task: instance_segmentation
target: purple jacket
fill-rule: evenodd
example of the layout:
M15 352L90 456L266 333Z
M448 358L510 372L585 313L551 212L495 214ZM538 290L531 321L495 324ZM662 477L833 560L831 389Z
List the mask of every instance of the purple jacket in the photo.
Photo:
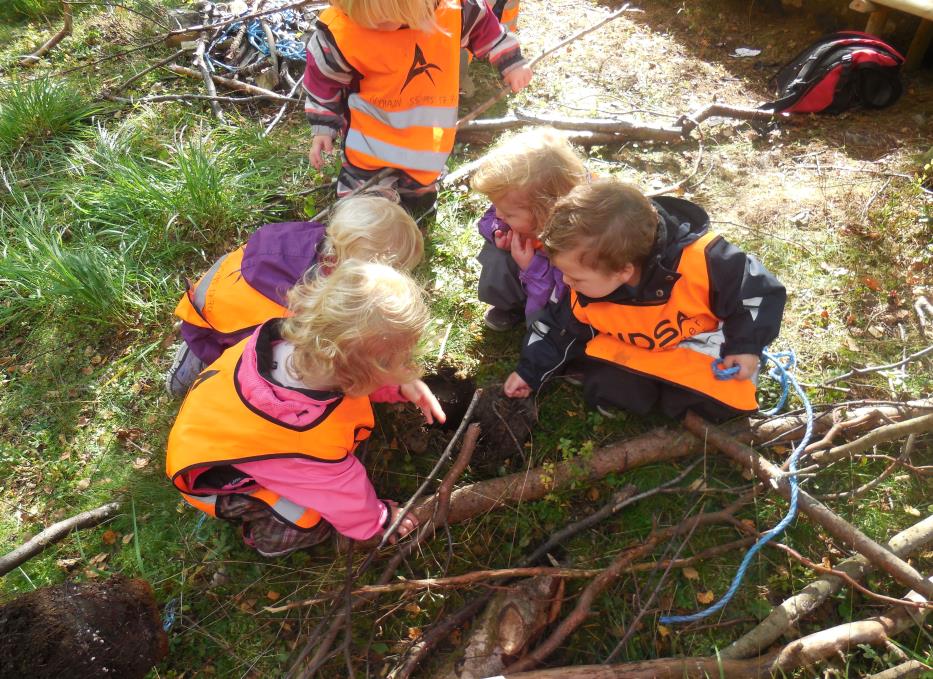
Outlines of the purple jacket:
M565 293L566 288L561 271L554 266L542 249L537 248L528 269L519 272L518 277L527 296L525 311L526 318L546 307L550 300L559 301ZM491 205L477 223L478 232L490 243L495 245L494 234L496 230L506 231L511 229L509 225L495 216L495 207Z
M268 298L284 306L288 290L301 280L305 273L318 262L320 248L325 238L325 226L317 222L287 222L264 225L251 235L245 246L240 273L250 286ZM208 364L217 359L224 351L252 333L256 325L246 325L235 332L223 333L213 329L201 327L182 321L181 336L197 357Z

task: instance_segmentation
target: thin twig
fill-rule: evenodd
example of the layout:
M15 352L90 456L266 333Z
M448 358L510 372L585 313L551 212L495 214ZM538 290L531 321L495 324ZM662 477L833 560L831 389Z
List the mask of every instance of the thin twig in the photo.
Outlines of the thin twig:
M105 89L102 94L106 99L108 94L114 94L125 89L145 75L173 61L184 54L186 50L181 49L169 56L156 62L148 67L142 70L116 86L112 89Z
M270 98L266 95L255 95L239 97L219 96L213 96L193 93L165 95L154 95L136 98L119 97L108 93L102 93L101 97L107 100L128 105L136 105L148 103L153 103L175 101L211 101L216 102L241 104L267 100Z
M647 197L651 198L677 191L683 187L691 180L695 177L700 167L703 156L704 148L702 142L699 142L697 157L691 172L682 179L677 182L645 194Z
M821 501L841 499L854 499L862 495L878 485L890 476L897 467L908 459L912 452L916 439L916 434L912 433L908 437L900 456L889 464L880 474L864 484L853 490L822 495L818 497Z
M857 375L863 375L880 371L885 370L898 368L914 361L933 352L933 344L923 349L910 355L898 362L882 365L860 368L856 368L842 375L831 378L824 383L828 385L844 380Z
M199 70L204 81L207 94L210 98L209 105L213 113L221 122L226 122L223 111L216 99L217 94L214 82L204 57L206 48L207 35L206 32L202 32L198 39L193 61Z
M264 88L217 75L212 75L211 80L215 83L231 89L244 92L255 95L264 95L269 99L281 101L295 101L293 99ZM201 78L202 74L198 71L175 64L170 64L165 67L174 73L194 78Z
M277 114L263 132L262 137L264 138L268 136L284 115L289 105L289 102L284 102L280 108ZM301 100L297 98L296 99L295 94L302 81L298 80L294 84L288 95L289 99L293 99L297 102Z

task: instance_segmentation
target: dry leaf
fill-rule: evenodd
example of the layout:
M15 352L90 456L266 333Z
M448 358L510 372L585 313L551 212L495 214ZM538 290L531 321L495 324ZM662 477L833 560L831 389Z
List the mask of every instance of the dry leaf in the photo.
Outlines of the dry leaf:
M711 603L715 600L715 596L712 591L708 590L704 592L700 592L696 594L696 598L698 602L705 605Z
M133 467L137 470L145 468L149 464L150 460L144 457L137 457L133 463Z
M70 570L76 566L80 560L79 558L70 558L66 559L58 559L55 564L60 568L64 570Z
M670 630L668 627L659 624L657 627L658 636L662 638L667 638L670 634Z
M266 598L272 602L276 601L281 598L281 594L273 590L271 590L266 593Z
M418 639L421 635L421 627L409 627L408 631L408 635L409 639L414 640Z
M914 517L920 517L921 513L918 509L914 507L906 504L903 508L904 512Z
M129 544L133 539L135 534L131 532L127 534L122 537L122 543L125 545Z
M879 281L875 278L868 276L862 278L863 283L870 289L874 291L877 291L881 289L881 285Z
M587 493L587 498L591 501L595 501L599 499L600 495L599 490L594 487L590 487Z
M76 487L77 489L82 491L87 489L90 485L90 479L82 479L77 482Z
M253 598L254 599L247 599L240 603L238 607L240 611L246 613L250 613L254 611L254 607L257 600Z
M102 534L102 538L103 542L109 545L114 545L119 535L115 531L111 530L107 530Z
M821 560L821 564L824 568L831 569L832 567L832 563L829 557L828 556L824 556Z
M699 580L699 574L697 570L691 567L686 567L682 569L683 576L689 580Z
M868 328L868 331L871 336L876 339L881 339L884 335L884 327L877 325L873 325Z
M412 615L419 615L422 611L421 607L416 603L412 602L403 607L405 611Z
M101 564L109 557L109 553L99 553L90 559L89 563L93 565L97 565Z

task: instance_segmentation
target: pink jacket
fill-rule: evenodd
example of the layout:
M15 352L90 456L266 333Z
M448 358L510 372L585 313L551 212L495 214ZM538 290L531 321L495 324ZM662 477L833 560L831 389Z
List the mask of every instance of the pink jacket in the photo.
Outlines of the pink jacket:
M258 484L302 506L314 509L340 533L354 539L363 540L378 534L388 519L388 508L377 496L364 467L353 454L339 462L319 462L304 458L280 458L240 463L233 466L251 477ZM339 393L314 391L291 384L276 384L269 374L261 374L257 360L257 329L245 348L238 375L243 398L252 406L273 417L299 426L315 420L328 405L341 397ZM400 394L398 386L386 386L373 393L369 399L378 402L398 402L407 400ZM277 340L267 351L274 353L289 345ZM270 355L269 364L276 365Z

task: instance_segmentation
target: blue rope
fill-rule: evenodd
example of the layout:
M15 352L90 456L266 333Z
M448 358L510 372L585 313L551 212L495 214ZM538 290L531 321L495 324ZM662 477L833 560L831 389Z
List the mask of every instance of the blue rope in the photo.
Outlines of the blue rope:
M276 42L276 53L287 60L305 62L306 58L305 44L294 37L304 29L304 22L301 15L294 10L288 9L280 12L272 13L262 17L269 25ZM227 26L207 48L205 58L210 64L219 66L230 72L237 72L240 67L232 66L210 56L210 52L214 47L239 31L244 22L238 21ZM248 20L246 34L249 44L266 56L270 55L270 49L259 18Z
M178 602L178 598L174 598L166 604L163 615L163 631L168 632L174 624L176 619Z
M799 491L797 479L797 464L799 456L807 446L812 435L813 423L813 414L811 404L799 382L790 371L796 366L796 358L793 352L782 352L771 354L765 350L764 357L776 366L769 371L769 376L779 381L783 390L775 408L762 412L767 415L773 415L780 411L786 401L791 383L806 410L806 426L804 435L790 456L788 480L790 487L790 499L788 511L779 523L763 535L746 553L729 587L721 599L708 608L689 615L679 616L664 616L658 619L661 624L669 624L688 623L703 619L723 609L730 601L742 583L752 559L770 541L780 535L796 517ZM713 370L718 379L728 379L718 375L717 370L723 373L733 369L722 370L719 358L713 364Z

